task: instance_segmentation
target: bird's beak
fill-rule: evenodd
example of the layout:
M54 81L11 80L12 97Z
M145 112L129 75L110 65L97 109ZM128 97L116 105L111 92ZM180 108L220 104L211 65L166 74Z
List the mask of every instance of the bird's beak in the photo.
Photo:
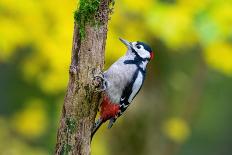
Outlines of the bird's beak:
M132 46L132 43L124 39L120 38L118 39L129 48L133 47Z

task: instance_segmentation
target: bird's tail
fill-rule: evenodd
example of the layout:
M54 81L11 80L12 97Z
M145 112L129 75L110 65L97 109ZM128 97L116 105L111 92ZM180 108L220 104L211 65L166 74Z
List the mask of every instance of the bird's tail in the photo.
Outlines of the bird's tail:
M91 139L92 139L94 135L99 128L103 123L103 121L100 117L95 123L93 129L92 130Z

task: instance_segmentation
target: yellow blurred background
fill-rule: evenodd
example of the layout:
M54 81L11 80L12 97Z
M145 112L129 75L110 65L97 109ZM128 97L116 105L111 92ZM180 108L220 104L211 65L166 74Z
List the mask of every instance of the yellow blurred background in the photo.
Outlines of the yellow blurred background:
M200 1L188 0L147 0L141 1L121 0L115 2L115 8L110 21L106 49L106 68L124 54L126 49L117 38L121 37L133 41L143 41L148 43L155 53L155 59L149 64L145 85L128 110L117 122L111 130L107 130L105 126L100 129L92 143L92 155L175 155L224 155L232 154L232 124L231 120L232 98L231 92L232 88L232 0L204 0ZM77 1L73 0L66 1L62 0L39 1L35 0L0 0L0 155L47 155L53 153L56 139L56 132L68 79L68 72L72 42L73 22L73 13L77 7Z

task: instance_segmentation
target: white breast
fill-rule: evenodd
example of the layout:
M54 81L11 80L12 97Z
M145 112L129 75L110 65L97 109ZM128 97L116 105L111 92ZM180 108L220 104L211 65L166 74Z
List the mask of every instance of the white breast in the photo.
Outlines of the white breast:
M110 99L113 103L119 103L123 91L125 87L132 78L137 68L135 65L126 65L124 64L125 58L123 57L120 59L111 66L104 74L105 77L107 81L107 87L106 92Z
M137 77L133 85L132 92L128 100L129 103L131 103L133 99L140 89L142 85L143 81L143 76L141 72L139 72Z

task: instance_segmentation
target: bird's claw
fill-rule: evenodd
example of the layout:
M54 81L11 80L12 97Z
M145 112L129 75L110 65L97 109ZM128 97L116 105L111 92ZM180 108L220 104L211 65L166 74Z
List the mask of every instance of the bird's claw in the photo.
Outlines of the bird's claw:
M98 126L101 122L103 120L99 119L95 122L94 127Z
M101 92L106 90L106 81L103 74L101 72L99 75L95 75L93 78L93 85L95 86L96 90L94 91L98 92Z

